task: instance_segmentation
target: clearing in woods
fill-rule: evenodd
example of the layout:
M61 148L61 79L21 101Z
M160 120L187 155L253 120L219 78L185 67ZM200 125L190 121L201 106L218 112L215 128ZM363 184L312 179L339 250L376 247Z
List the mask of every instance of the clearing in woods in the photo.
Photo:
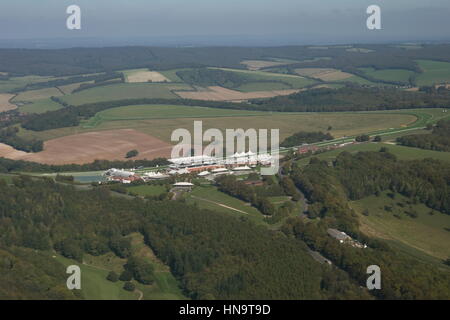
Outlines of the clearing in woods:
M167 77L160 73L155 71L151 71L147 69L135 69L133 70L129 70L123 71L121 72L125 75L127 83L136 83L157 82L169 82L171 81Z

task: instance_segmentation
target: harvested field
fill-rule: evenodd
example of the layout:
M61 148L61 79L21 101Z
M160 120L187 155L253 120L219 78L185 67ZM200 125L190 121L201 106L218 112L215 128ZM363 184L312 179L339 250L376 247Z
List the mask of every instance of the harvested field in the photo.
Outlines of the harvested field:
M135 83L156 82L170 82L170 80L162 74L158 72L154 71L150 71L146 69L142 69L140 70L136 70L132 71L124 72L126 76L128 84L129 83Z
M17 108L17 106L11 103L10 104L10 99L14 97L14 95L10 94L0 94L0 112L2 112L12 110Z
M248 68L248 69L254 71L269 67L277 66L287 64L284 62L268 61L262 60L245 60L240 63L244 65Z
M307 76L325 81L334 81L348 79L352 77L353 77L353 75L349 73L343 72L339 70L335 69L323 68L301 68L295 70L296 73L303 76Z
M301 90L281 90L263 91L247 92L243 92L232 90L218 86L212 86L208 87L208 91L179 91L173 92L182 98L187 99L201 100L220 101L243 101L251 99L265 98L269 98L277 96L289 95L295 93L299 92Z
M19 159L22 157L28 155L25 152L17 150L10 146L2 143L0 143L0 157L12 159Z
M166 157L170 156L172 146L169 144L149 135L137 131L133 129L121 129L96 132L91 132L67 136L50 140L44 143L44 151L37 153L32 153L28 154L23 152L17 151L7 146L0 146L0 156L16 160L24 160L48 164L69 164L74 163L79 164L90 163L97 159L106 160L124 160L127 152L134 149L138 150L139 154L135 159L151 159L159 157Z

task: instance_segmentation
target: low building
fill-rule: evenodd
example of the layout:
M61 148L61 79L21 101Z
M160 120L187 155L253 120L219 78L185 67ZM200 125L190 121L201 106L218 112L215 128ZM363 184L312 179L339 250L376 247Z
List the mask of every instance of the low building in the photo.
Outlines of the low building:
M200 172L197 176L201 177L205 177L211 175L211 172L207 171L204 171Z
M305 154L310 152L313 153L317 152L319 149L319 147L314 145L304 145L298 148L298 153L301 154Z
M329 228L327 231L328 234L332 237L336 239L340 242L342 243L347 240L351 240L351 237L349 236L344 232L340 231L336 229Z
M172 191L180 190L185 191L191 191L193 189L194 185L194 184L187 182L178 182L174 184L173 183L173 187Z

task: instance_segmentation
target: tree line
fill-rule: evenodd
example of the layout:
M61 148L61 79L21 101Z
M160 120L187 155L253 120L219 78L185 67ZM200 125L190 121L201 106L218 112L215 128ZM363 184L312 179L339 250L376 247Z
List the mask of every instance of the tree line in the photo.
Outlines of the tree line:
M440 120L432 130L432 134L419 134L409 135L397 138L397 142L402 145L406 146L438 151L450 152L450 120Z

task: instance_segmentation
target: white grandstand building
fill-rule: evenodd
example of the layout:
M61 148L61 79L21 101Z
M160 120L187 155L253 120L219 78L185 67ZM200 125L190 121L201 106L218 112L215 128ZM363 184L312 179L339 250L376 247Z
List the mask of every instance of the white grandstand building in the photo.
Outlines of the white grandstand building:
M169 159L169 162L171 162L170 168L172 169L189 168L206 166L219 165L240 166L261 164L262 165L269 165L273 162L273 157L269 154L257 154L250 151L248 152L236 153L226 158L219 158L208 156L201 156L185 157Z

